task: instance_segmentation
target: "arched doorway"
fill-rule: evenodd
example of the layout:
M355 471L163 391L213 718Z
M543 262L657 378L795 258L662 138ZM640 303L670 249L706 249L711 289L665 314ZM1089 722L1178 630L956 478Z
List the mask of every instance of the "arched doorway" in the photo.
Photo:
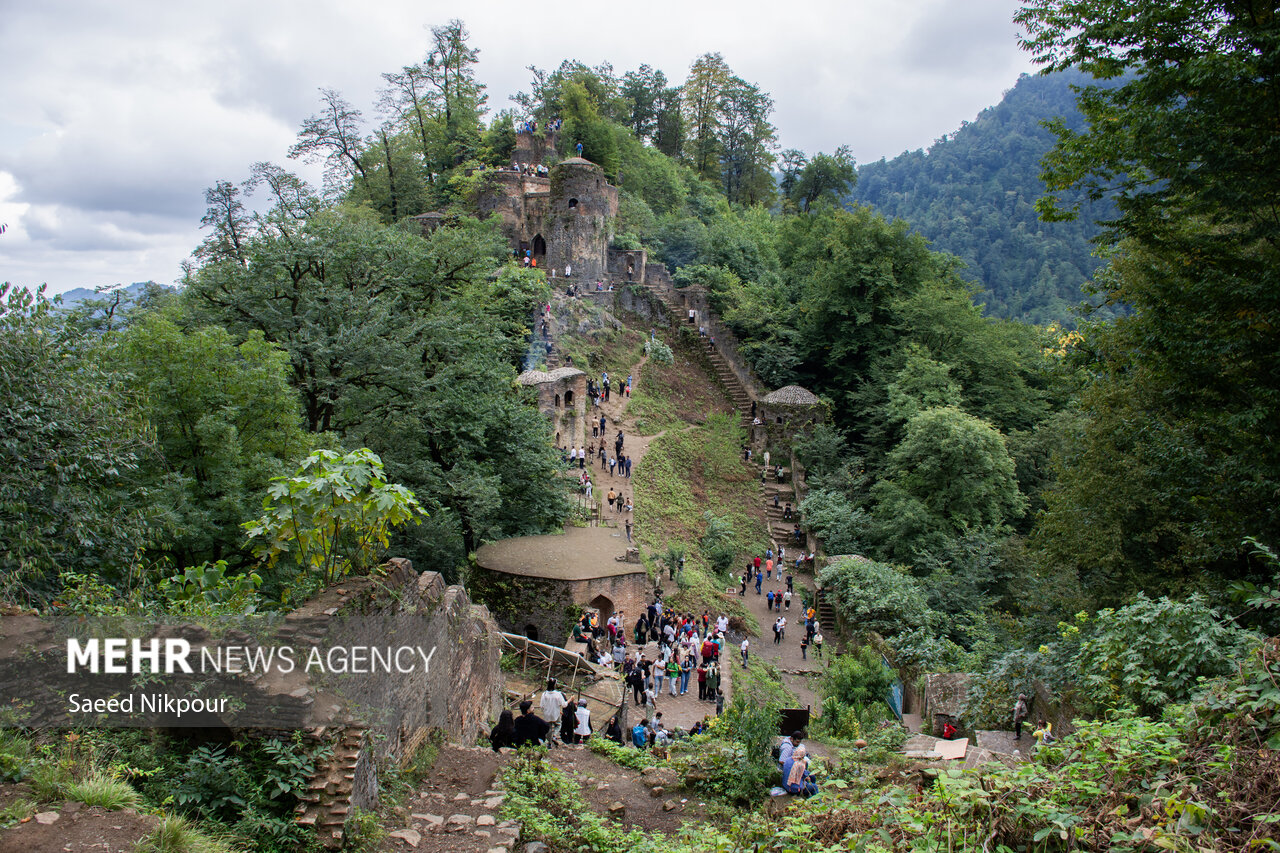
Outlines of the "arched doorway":
M524 633L527 638L534 641L538 641L538 630L536 626L532 624L527 624L524 629Z
M560 408L561 402L560 395L556 394L554 397L554 408Z
M574 401L574 395L572 390L566 390L564 394L564 404L565 408L572 408Z
M614 612L614 603L606 596L602 595L598 595L589 602L589 607L595 609L599 612L599 621L602 626Z
M534 236L532 243L532 250L534 255L540 258L545 257L547 250L547 246L545 240L541 234L538 234Z

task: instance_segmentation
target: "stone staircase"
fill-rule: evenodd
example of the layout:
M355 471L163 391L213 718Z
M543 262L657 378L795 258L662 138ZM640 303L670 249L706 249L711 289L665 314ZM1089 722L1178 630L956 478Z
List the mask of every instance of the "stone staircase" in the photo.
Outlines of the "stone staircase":
M796 497L790 469L784 466L784 482L778 483L775 476L776 466L771 466L771 470L765 472L764 482L760 486L761 497L766 509L766 517L770 537L775 544L786 547L789 553L798 553L800 546L796 544L793 534L795 521L788 521L784 519L786 503L790 503L794 514L796 507ZM778 506L774 506L774 495L778 498Z
M708 356L715 375L728 394L743 426L749 434L752 425L751 406L752 401L748 392L723 356L708 342Z

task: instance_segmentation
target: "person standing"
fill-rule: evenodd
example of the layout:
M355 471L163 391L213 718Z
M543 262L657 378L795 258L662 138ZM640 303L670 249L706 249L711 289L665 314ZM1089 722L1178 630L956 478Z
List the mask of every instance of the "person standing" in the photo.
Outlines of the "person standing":
M813 639L813 645L815 653L815 658L822 658L823 636L820 631L814 634Z
M755 580L755 588L757 595L761 594L762 585L763 581L763 574L757 569Z
M632 542L632 521L628 518L625 523L625 527L627 542L630 543Z
M791 603L792 597L792 593L789 588L783 593L784 610L789 611Z
M1019 694L1013 708L1013 720L1015 735L1015 739L1020 740L1022 735L1022 725L1029 714L1029 711L1026 694Z
M688 691L689 682L693 673L694 667L692 656L688 654L682 656L680 667L680 695L685 695Z
M740 646L743 669L747 667L749 651L749 639L744 638Z
M774 637L773 640L774 644L780 644L781 640L780 633L780 618L774 622L772 628Z
M787 621L785 617L781 617L779 621L779 630L780 640L785 640L785 632Z
M528 744L538 745L546 740L550 728L550 724L532 712L533 702L529 700L525 700L520 703L521 716L514 721L514 733L511 739L511 745L517 747Z
M576 725L574 731L574 743L579 744L586 743L589 739L591 734L590 719L590 710L585 699L581 699L578 703L578 707L576 713Z
M540 697L539 708L542 718L546 720L558 720L568 702L562 692L558 690L556 679L550 678L547 682L547 688Z
M767 609L772 613L774 606L774 593L771 589L767 594L766 598L767 600Z
M707 686L708 662L704 659L699 665L696 670L696 674L698 686L698 699L704 702L707 697Z
M681 674L681 665L676 659L674 654L667 659L666 669L671 697L677 696Z
M809 640L807 636L803 636L800 642L800 648L802 655L802 660L808 658L806 653L809 645Z

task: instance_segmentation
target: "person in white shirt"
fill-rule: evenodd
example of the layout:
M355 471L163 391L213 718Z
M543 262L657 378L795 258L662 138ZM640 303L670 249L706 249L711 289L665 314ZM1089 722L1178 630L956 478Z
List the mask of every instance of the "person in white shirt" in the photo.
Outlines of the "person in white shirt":
M742 664L744 668L747 666L748 657L749 641L745 637L741 644L740 648L742 660Z
M721 614L718 618L716 623L717 631L722 633L728 630L729 620L725 615Z
M548 679L547 686L540 699L539 708L543 719L554 722L560 719L564 708L568 705L568 701L558 689L556 679ZM553 733L558 730L553 726Z
M583 743L587 741L591 735L590 720L590 711L585 700L580 700L576 715L577 722L574 731L575 739L575 743Z

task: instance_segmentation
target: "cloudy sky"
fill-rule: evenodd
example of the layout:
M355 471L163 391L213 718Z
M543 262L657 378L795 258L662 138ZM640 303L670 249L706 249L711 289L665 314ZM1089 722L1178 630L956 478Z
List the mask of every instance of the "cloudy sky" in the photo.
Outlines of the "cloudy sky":
M430 26L462 17L481 53L478 77L487 84L491 108L506 108L511 93L528 87L527 65L553 69L564 58L611 64L619 74L646 62L681 82L697 55L719 50L736 73L773 94L781 144L813 153L848 143L860 163L922 147L994 103L1032 66L1017 46L1013 0L914 0L893 4L868 0L797 0L782 4L757 0L654 0L633 4L516 3L499 0L446 3L435 0L306 0L221 0L215 3L79 0L0 0L0 225L0 279L29 287L46 282L51 292L144 280L172 283L200 237L204 189L220 179L242 181L255 161L283 162L300 122L317 109L318 87L334 87L370 116L381 74L422 59Z

